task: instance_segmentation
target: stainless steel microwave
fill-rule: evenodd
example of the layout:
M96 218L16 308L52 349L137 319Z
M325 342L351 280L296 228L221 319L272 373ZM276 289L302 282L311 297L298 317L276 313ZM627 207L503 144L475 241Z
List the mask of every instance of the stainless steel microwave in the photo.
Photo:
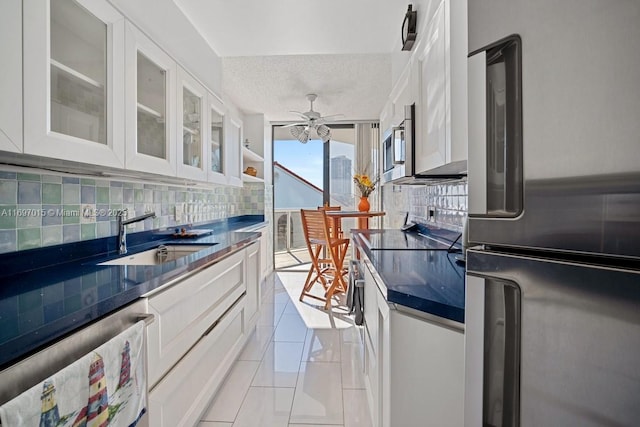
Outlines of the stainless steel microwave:
M414 161L413 157L414 151L415 117L415 104L404 106L404 120L398 125L388 130L383 134L382 147L382 178L381 180L383 184L403 178L412 177L414 174Z

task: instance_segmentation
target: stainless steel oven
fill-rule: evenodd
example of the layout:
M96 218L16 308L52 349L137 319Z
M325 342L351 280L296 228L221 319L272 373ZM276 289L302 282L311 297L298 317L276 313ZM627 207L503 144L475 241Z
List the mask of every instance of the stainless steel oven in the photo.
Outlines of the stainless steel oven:
M415 165L413 156L414 152L415 116L415 104L404 106L404 119L399 125L385 131L382 142L382 164L383 172L381 180L383 184L389 182L402 178L413 177Z

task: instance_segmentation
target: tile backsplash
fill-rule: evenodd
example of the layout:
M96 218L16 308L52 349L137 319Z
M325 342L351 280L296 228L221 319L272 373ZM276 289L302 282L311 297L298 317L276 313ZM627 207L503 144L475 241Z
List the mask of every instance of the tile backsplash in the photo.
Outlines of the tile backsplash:
M421 185L411 185L397 186L388 184L383 187L383 207L386 212L385 221L385 228L400 228L403 224L405 213L409 213L408 220L424 224L431 224L448 229L461 232L467 213L467 200L468 188L466 179Z
M0 170L0 253L3 253L111 236L116 234L115 213L121 209L127 209L129 218L151 211L156 211L156 218L151 218L128 226L130 231L140 231L225 218L239 215L264 213L265 193L264 184L258 183L247 184L242 188L215 185L199 188L162 184L146 181L131 182L115 179L97 179L50 173L27 173Z

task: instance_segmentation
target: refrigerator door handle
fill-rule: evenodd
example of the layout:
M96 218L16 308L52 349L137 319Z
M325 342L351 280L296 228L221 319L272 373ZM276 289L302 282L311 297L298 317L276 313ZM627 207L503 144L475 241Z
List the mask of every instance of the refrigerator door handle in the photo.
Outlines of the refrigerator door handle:
M468 58L468 127L469 133L468 156L468 211L469 215L487 215L487 132L486 123L487 118L486 103L486 51L481 51Z
M469 155L468 168L469 196L469 216L474 216L498 218L514 218L520 215L523 209L522 128L521 51L521 38L517 35L512 35L470 55L468 61L468 100Z
M479 426L512 426L519 425L520 413L520 389L521 293L518 284L505 280L467 275L465 310L466 325L465 340L465 427Z
M465 311L465 370L464 427L477 427L482 425L483 415L483 383L484 361L484 312L485 308L484 287L484 278L466 275ZM470 323L469 319L474 319Z

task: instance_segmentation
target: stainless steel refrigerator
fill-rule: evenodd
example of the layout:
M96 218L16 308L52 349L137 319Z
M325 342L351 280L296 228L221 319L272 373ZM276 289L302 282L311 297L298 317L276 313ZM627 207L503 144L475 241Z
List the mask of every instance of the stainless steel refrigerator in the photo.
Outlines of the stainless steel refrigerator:
M640 0L481 0L468 3L469 45L469 154L468 175L469 197L467 269L465 320L465 426L640 426Z

